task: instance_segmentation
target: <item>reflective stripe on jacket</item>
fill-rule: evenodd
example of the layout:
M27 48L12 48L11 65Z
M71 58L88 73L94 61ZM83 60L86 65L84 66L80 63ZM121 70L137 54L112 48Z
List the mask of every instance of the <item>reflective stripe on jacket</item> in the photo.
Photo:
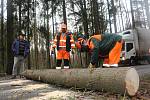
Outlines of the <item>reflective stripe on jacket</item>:
M69 35L66 33L65 32L63 36L62 33L58 33L55 38L54 41L54 47L53 45L54 49L56 46L58 51L60 47L61 48L66 48L66 52L67 50L69 52L71 48L75 48L75 46L74 41L72 35Z

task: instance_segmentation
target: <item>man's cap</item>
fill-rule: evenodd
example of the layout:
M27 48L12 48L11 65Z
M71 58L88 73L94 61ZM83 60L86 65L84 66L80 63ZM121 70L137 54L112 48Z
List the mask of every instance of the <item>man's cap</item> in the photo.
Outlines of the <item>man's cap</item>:
M67 28L66 24L62 23L64 24L61 24L61 29L64 28L66 29Z
M81 34L83 33L78 33L77 36L77 38L80 38L85 39L85 35Z
M21 36L25 36L25 33L21 31L20 30L18 36L23 35Z

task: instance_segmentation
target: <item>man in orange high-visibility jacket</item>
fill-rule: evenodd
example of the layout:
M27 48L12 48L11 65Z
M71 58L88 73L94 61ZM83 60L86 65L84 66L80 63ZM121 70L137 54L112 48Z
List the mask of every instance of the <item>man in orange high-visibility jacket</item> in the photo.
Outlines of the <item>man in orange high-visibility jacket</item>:
M54 47L53 45L54 49L56 46L57 50L57 55L56 60L57 58L57 64L56 69L61 69L61 64L63 59L64 61L64 69L69 69L69 64L70 54L71 48L75 48L75 46L73 38L71 34L68 34L67 29L67 28L66 24L62 24L61 27L61 32L57 33L57 34L54 40Z
M87 43L85 35L81 34L77 34L77 40L75 42L76 47L81 51L79 52L88 52L88 47L86 41Z
M99 54L103 56L105 56L104 62L103 65L105 67L118 67L118 64L120 60L120 57L122 45L122 37L118 35L114 34L97 34L95 35L90 38L89 39L87 43L89 48L92 52L91 53L91 61L89 67L92 68L96 66L94 65L98 62Z

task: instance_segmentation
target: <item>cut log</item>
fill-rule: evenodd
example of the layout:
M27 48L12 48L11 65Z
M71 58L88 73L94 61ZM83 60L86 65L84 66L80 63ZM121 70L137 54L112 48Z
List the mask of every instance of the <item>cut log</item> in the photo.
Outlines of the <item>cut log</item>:
M91 72L89 69L69 69L67 70L63 69L59 70L53 69L32 70L28 70L22 73L25 77L34 80L36 80L52 84L60 85L68 87L73 87L84 88L92 90L104 91L114 93L118 93L122 94L127 93L131 96L135 95L138 90L139 86L139 77L137 72L134 68L126 67L123 68L99 68L93 69L95 70Z

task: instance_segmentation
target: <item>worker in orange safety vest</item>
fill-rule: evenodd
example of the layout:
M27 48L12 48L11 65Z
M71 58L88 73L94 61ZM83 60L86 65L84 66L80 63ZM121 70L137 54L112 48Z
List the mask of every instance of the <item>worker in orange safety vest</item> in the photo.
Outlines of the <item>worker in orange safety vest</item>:
M75 41L75 44L77 48L78 48L80 52L88 52L88 46L85 45L87 45L86 41L87 42L85 35L81 34L78 33L77 36L77 41Z
M91 55L91 60L89 66L89 68L95 68L98 61L99 61L99 57L100 59L104 59L103 66L104 67L118 67L118 64L120 60L120 57L122 45L122 37L116 34L100 34L98 33L92 36L88 39L87 43L81 41L85 41L82 37L82 40L79 36L78 41L76 44L77 48L81 49L85 49L82 51L88 51Z
M73 38L71 34L68 34L67 29L67 28L66 24L62 24L61 27L61 32L57 33L57 34L54 40L54 44L53 48L57 48L57 55L56 60L57 58L57 64L56 69L61 69L61 65L63 59L64 61L64 69L69 69L69 64L70 54L71 48L75 48L75 46Z
M90 39L89 37L88 43L87 43L90 50L92 50L91 61L89 67L95 67L95 63L96 64L98 60L99 54L103 56L105 56L104 63L103 62L103 67L118 67L118 64L120 60L120 56L122 47L122 37L116 34L97 34L93 35Z

